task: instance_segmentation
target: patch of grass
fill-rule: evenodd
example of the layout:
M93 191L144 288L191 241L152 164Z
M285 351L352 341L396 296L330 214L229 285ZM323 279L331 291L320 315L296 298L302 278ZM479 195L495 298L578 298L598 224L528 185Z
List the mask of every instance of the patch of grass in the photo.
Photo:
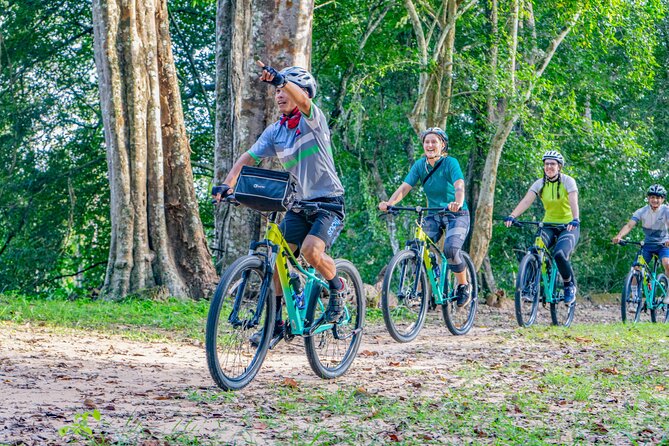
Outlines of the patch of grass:
M163 302L130 298L119 301L107 301L84 299L68 300L63 298L53 299L34 298L25 296L0 295L0 319L21 324L30 322L62 327L94 329L107 332L122 333L127 336L143 339L170 338L203 340L205 323L209 303L205 301L180 300L171 298Z

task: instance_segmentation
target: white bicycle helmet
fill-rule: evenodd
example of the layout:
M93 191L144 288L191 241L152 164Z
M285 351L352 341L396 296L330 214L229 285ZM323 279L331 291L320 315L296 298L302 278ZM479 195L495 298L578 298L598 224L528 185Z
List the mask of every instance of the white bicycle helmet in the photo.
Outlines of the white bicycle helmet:
M304 68L296 66L291 66L280 71L280 74L284 76L285 80L293 83L302 88L306 89L309 96L311 98L315 97L317 90L317 84L315 78Z
M553 150L550 150L545 152L542 158L542 162L546 160L553 160L557 161L560 166L564 166L564 157L557 151Z

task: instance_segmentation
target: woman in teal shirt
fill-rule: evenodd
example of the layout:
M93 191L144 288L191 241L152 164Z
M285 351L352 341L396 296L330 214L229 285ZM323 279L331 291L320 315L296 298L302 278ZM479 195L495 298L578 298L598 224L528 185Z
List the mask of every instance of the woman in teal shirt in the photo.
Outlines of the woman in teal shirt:
M383 211L400 202L419 181L423 184L423 188L428 200L428 207L437 207L447 209L455 214L440 215L435 212L427 216L424 221L423 229L432 241L438 241L445 230L444 251L451 269L454 273L459 284L456 293L458 306L463 307L471 302L471 287L467 280L464 260L461 253L470 225L470 218L465 199L464 179L459 162L448 154L448 136L441 128L433 127L421 132L421 137L425 156L416 161L412 166L404 181L388 200L379 203L378 208Z

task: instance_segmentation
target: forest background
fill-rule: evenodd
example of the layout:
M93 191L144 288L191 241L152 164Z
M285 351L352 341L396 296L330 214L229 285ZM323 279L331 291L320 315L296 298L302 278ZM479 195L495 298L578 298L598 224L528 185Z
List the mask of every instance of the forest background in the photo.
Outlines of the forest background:
M467 200L475 217L470 252L485 273L486 284L511 289L519 255L532 240L531 233L505 229L498 220L509 213L541 172L541 153L558 149L568 161L565 170L579 185L582 228L574 263L581 292L618 291L634 252L612 245L610 240L636 209L645 205L645 191L653 182L669 186L666 167L669 130L669 23L666 0L553 1L317 0L305 13L314 26L307 37L312 71L320 84L316 103L330 116L336 164L347 191L347 226L333 249L335 255L349 258L358 266L366 283L374 283L392 254L412 232L412 220L401 217L391 221L381 217L375 206L400 184L413 161L423 153L416 130L431 124L445 127L450 137L450 155L458 159L466 176ZM110 196L110 169L99 78L96 66L94 7L107 2L0 0L0 291L72 297L103 294L115 298L163 283L158 279L123 288L110 285L110 245L115 246L112 217L118 210ZM235 27L222 27L217 17L230 1L172 0L166 2L171 45L189 146L195 196L211 256L219 271L238 252L243 252L252 234L227 225L231 246L222 247L214 208L209 201L209 189L226 164L217 153L226 138L215 138L222 98L217 93L217 47ZM286 9L266 9L286 2L245 2L280 20ZM232 137L228 162L248 146L242 139ZM248 87L271 100L271 88L250 82ZM272 108L265 110L259 129L278 117ZM405 203L425 204L423 195L415 189ZM523 217L539 219L543 213L538 203ZM161 253L147 240L151 265ZM253 57L242 63L252 80ZM248 128L248 140L254 140L259 130ZM256 221L254 215L241 215L238 221ZM286 35L289 46L299 37ZM631 234L640 240L640 229Z

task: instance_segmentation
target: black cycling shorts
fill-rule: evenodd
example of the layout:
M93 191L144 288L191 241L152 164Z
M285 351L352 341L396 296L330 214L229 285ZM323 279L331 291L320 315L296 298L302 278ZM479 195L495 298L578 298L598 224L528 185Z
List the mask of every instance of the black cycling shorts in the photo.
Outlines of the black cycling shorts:
M285 216L279 227L284 237L288 243L294 244L300 247L307 235L312 235L324 241L326 245L326 249L330 248L341 232L343 228L343 222L345 217L343 196L319 198L308 201L316 202L342 204L342 212L322 209L314 212L301 210L300 212L288 211Z

